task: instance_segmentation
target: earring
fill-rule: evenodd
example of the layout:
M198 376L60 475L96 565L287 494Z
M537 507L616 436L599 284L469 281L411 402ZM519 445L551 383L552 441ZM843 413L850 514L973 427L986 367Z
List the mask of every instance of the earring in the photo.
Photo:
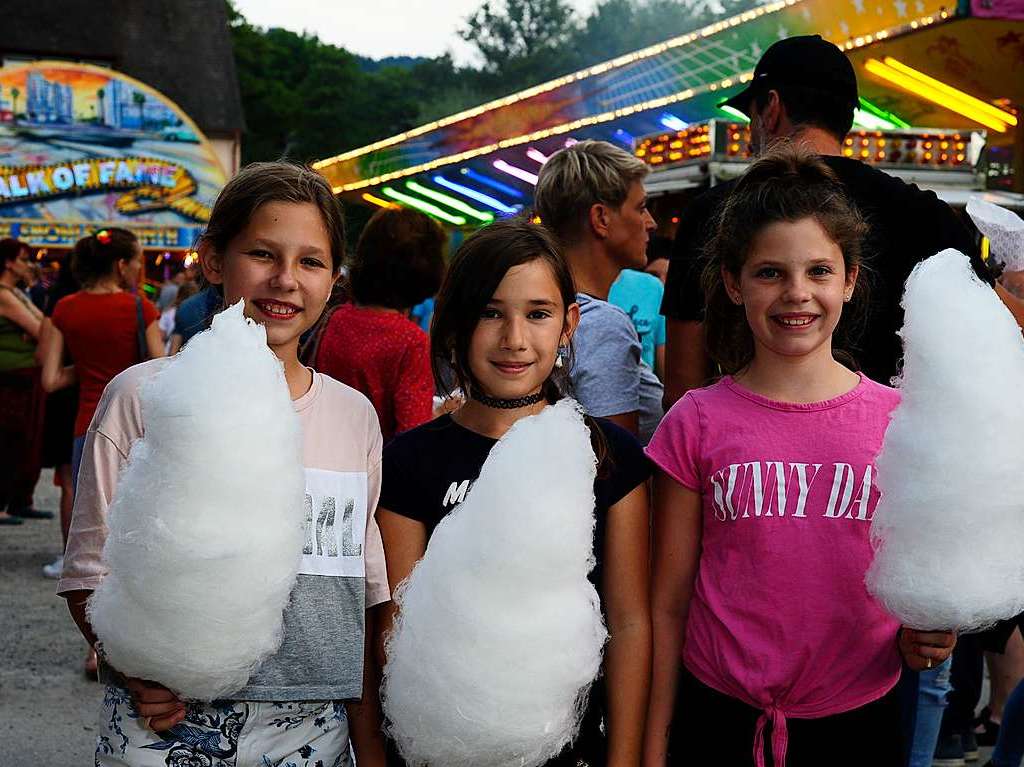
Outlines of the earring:
M564 367L563 358L560 350L556 355L556 359L554 363L554 367L560 369Z
M450 353L450 362L453 367L455 366L456 362L456 354L454 349L452 349Z
M844 296L844 302L849 303L852 299L852 293Z

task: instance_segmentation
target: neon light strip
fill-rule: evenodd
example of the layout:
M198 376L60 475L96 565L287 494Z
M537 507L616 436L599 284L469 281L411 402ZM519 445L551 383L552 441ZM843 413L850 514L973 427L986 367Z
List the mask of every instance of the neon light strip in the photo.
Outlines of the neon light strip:
M463 213L484 223L491 223L495 219L492 213L477 210L457 199L424 186L414 181L406 181L406 187L411 191L439 202L459 212Z
M376 142L314 163L313 167L319 170L330 164L350 159L397 144L423 134L518 102L556 89L564 85L634 63L711 36L768 14L776 13L802 0L782 0L764 5L667 41L633 52L510 95L458 113Z
M374 205L385 208L396 208L395 203L389 202L369 193L362 193L362 199Z
M542 140L551 136L564 134L583 128L601 124L690 99L696 96L748 82L753 78L752 70L723 80L614 110L586 117L519 136L509 138L487 145L367 179L342 184L332 187L336 194L353 191L458 163L492 153L496 150ZM952 17L943 10L938 17L927 16L863 37L859 37L837 46L844 50L851 50L947 20ZM330 161L313 164L318 169Z
M864 66L868 72L911 93L941 106L1001 133L1007 130L1006 122L993 117L987 112L974 108L970 103L930 87L915 79L893 69L876 59L869 59Z
M517 209L503 203L495 198L476 190L449 180L443 176L437 175L432 178L433 182L437 184L494 209L499 212L510 215L517 213Z
M853 125L857 127L869 130L892 130L898 127L893 123L885 119L857 107L854 111Z
M748 117L743 113L730 105L722 105L717 107L718 110L728 115L745 123L749 123L750 121Z
M881 108L864 98L860 96L859 101L861 109L891 123L898 129L907 129L912 127L910 124L891 112Z
M390 187L385 187L380 191L387 196L430 215L458 226L464 225L467 223L465 218L453 215L421 199L404 194L395 190Z
M495 190L516 198L523 198L524 194L517 189L502 183L483 174L477 172L470 168L463 168L459 171L468 178L475 180Z
M542 165L546 163L550 158L535 148L531 147L526 152L526 156Z
M614 137L615 139L628 146L632 147L634 140L635 140L633 136L621 128L615 130Z
M495 160L492 164L496 169L532 185L535 185L538 179L537 175L509 163L503 160Z
M982 100L976 98L965 92L955 88L920 71L910 67L890 56L886 56L883 60L884 64L894 70L919 81L924 85L939 91L949 96L963 101L975 108L990 115L990 116L1011 126L1016 126L1018 122L1016 116Z
M660 118L661 124L672 130L681 131L688 127L688 124L680 118L670 113L665 113Z

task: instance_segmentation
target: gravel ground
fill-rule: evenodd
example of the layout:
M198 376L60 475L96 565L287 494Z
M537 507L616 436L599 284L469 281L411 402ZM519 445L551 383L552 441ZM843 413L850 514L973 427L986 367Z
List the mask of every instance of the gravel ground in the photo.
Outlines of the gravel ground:
M57 515L59 492L52 484L52 471L45 471L37 487L35 508L55 511L53 520L28 520L19 527L0 526L0 576L5 584L0 595L0 654L0 767L75 767L93 764L96 713L102 690L98 683L87 680L81 670L87 649L63 602L54 592L56 582L42 577L41 567L55 558L62 545Z

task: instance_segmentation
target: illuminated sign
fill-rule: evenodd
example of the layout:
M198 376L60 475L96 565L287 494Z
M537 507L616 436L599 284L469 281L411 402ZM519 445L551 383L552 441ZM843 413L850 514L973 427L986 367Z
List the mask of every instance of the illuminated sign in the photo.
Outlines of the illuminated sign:
M105 226L121 226L135 231L147 246L189 247L210 215L210 207L227 178L210 145L196 125L175 104L156 91L120 73L90 65L48 61L0 68L0 229L37 245L73 245L76 239Z
M895 130L853 131L844 139L842 155L876 165L897 168L911 166L938 169L971 171L985 142L984 131L928 130ZM694 124L681 131L662 132L641 137L635 141L634 154L654 169L713 161L751 161L749 125L713 119L707 123Z

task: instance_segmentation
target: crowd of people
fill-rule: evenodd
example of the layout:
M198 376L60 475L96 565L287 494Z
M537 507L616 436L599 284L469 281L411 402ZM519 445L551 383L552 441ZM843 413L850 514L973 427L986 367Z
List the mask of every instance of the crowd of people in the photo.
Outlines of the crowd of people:
M868 594L863 580L872 556L868 527L878 496L871 472L899 392L888 385L900 367L901 290L914 265L946 247L958 248L1021 323L1022 303L984 261L969 227L939 199L840 152L858 100L853 68L840 49L816 36L785 39L766 50L749 85L729 102L749 116L756 159L741 178L706 191L687 208L669 259L651 257L652 218L643 184L649 167L628 152L602 141L579 141L550 157L536 184L535 215L496 222L473 234L446 260L444 231L426 214L383 208L368 221L349 260L341 205L315 171L284 162L249 165L224 186L197 249L204 286L178 276L156 306L138 294L142 249L130 231L106 228L82 240L39 310L20 286L30 285L31 250L15 240L1 241L0 310L0 525L47 515L30 504L40 465L52 466L61 491L62 559L48 567L92 653L98 645L86 606L105 575L106 516L133 443L146 435L138 391L221 309L244 298L246 315L264 326L301 424L307 482L357 483L356 536L344 570L324 552L305 549L278 651L227 701L186 701L157 681L126 677L100 658L103 695L96 765L347 765L417 764L415 745L398 738L378 691L392 651L387 639L402 620L402 586L431 552L431 540L492 462L507 484L531 481L498 461L499 447L518 424L571 396L581 407L595 458L592 583L608 633L600 675L583 703L576 737L547 765L871 765L955 767L977 756L977 740L996 747L991 767L1019 767L1024 754L1024 648L1018 617L974 636L899 624ZM858 514L835 514L840 466L862 487ZM985 657L992 672L991 700L976 719Z

